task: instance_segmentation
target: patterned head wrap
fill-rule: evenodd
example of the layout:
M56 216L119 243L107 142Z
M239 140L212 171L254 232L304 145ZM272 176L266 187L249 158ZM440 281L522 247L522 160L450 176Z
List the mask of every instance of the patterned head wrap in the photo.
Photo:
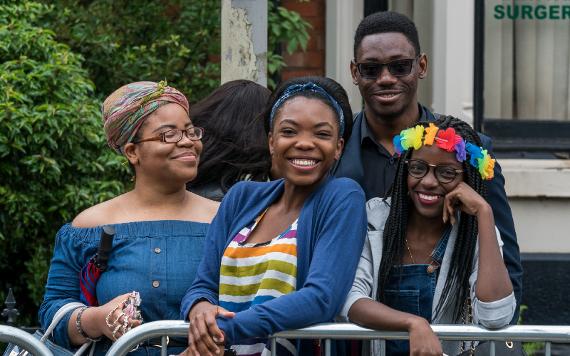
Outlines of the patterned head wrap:
M140 127L148 116L162 106L169 103L175 103L181 106L188 114L189 110L189 105L187 99L181 92L174 88L168 86L165 80L158 83L146 81L127 84L121 87L111 94L104 102L102 106L102 111L104 122L104 128L107 138L108 145L118 153L123 154L123 150L124 145L132 141Z

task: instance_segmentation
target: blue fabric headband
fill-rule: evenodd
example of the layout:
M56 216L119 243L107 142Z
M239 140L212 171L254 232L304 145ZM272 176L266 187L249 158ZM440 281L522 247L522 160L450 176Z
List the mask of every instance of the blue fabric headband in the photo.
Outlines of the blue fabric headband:
M314 83L310 82L302 84L294 84L286 88L283 93L275 103L272 108L269 119L270 128L272 128L274 123L274 118L277 111L289 98L298 93L308 91L320 94L327 100L330 102L337 113L338 117L339 127L339 137L343 135L345 127L345 121L342 109L337 101L325 90L321 87Z

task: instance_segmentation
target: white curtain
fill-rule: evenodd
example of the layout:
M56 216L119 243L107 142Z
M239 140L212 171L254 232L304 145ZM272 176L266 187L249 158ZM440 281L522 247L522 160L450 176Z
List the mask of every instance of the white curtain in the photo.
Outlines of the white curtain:
M486 118L557 120L570 121L570 24L570 20L531 19L521 19L519 9L519 19L513 20L508 18L498 19L494 18L496 5L504 5L506 14L507 6L511 6L532 5L558 6L568 3L564 1L540 0L526 0L486 0L485 23L484 89L485 113Z

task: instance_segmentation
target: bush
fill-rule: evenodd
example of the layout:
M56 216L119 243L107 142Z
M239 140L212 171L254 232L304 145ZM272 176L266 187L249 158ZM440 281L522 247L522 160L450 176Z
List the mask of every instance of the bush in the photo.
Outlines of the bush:
M35 311L42 297L55 234L61 225L85 208L121 193L125 188L121 182L128 172L127 168L121 165L122 159L105 146L98 101L94 98L93 84L88 78L88 73L81 68L82 58L72 53L67 46L55 41L53 32L40 26L53 8L33 1L24 0L18 2L0 1L0 267L3 277L0 283L0 290L2 301L9 285L13 287L19 310L28 316L20 322L35 323Z
M289 10L283 7L274 5L273 1L269 1L268 8L268 62L267 66L268 72L268 85L271 89L275 89L276 85L274 78L280 79L280 70L286 65L281 54L283 47L289 55L299 49L305 50L309 40L308 30L312 25L303 19L297 12Z
M219 85L220 65L216 60L220 52L220 0L35 0L0 0L0 271L5 277L0 282L0 300L4 299L8 286L12 286L21 312L26 316L20 323L35 323L35 312L42 298L55 234L59 227L85 208L123 193L128 169L120 163L124 160L105 146L99 110L100 101L117 88L131 81L165 79L189 96L190 101L200 100ZM296 13L271 5L269 17L269 42L272 49L287 44L286 50L292 51L307 44L307 25ZM275 74L283 64L280 55L269 53L269 67Z
M218 57L220 52L220 0L183 0L160 1L138 0L41 0L55 6L56 10L47 17L49 27L53 28L59 41L68 44L73 51L82 55L85 59L84 65L95 84L97 96L103 98L119 87L130 82L144 80L159 81L167 78L169 84L184 92L192 102L196 101L206 96L220 84L220 63L212 60L212 56Z
M56 31L58 40L69 45L74 52L82 54L86 60L84 64L96 86L96 93L101 99L120 86L129 82L143 80L159 81L165 79L173 86L185 93L191 102L197 102L220 85L220 65L219 61L221 30L220 18L221 0L166 0L160 1L138 0L42 0L57 7L48 19L49 25ZM289 54L300 48L305 49L309 38L307 30L311 26L295 12L273 4L270 0L268 10L268 74L270 87L274 87L274 78L278 78L280 69L285 65L280 54L282 46Z

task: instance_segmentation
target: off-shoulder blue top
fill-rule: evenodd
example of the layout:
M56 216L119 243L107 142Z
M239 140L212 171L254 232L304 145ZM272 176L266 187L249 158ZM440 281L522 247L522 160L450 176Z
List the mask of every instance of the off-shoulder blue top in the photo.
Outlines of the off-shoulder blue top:
M186 290L193 280L202 255L203 244L209 224L186 221L177 221L165 220L124 223L114 225L116 232L106 271L102 275L97 286L97 297L101 305L122 294L135 290L140 293L142 300L141 309L144 322L166 319L179 319L180 302ZM81 269L97 251L102 227L78 228L66 223L58 232L43 301L39 311L39 320L43 329L47 328L57 310L66 303L79 301L79 274ZM54 332L54 342L67 348L72 348L68 340L67 327L71 312L59 323ZM109 343L103 341L97 348L97 354L104 352Z

